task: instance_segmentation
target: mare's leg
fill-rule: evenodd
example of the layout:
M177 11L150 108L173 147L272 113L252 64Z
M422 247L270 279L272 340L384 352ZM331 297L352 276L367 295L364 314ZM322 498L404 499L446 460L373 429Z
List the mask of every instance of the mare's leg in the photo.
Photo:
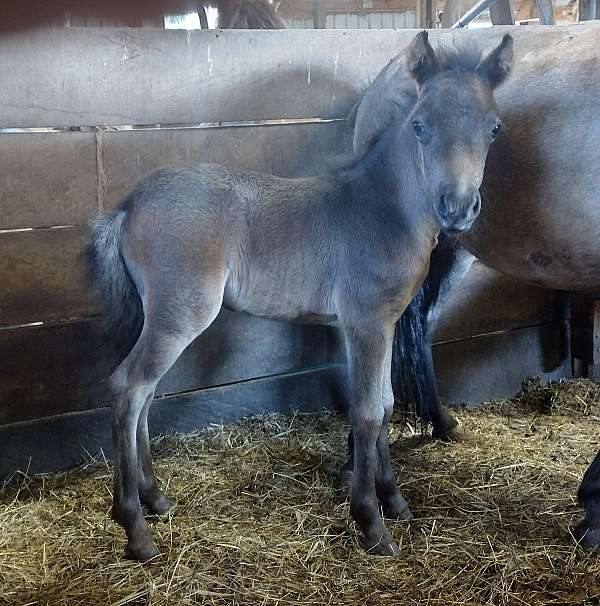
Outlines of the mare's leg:
M386 528L380 515L376 491L376 477L381 478L379 461L378 444L386 414L386 409L392 406L393 402L385 402L385 398L391 395L390 376L390 366L393 325L388 328L380 324L344 327L348 357L350 393L350 420L354 438L354 470L352 480L350 504L351 513L363 533L363 543L366 549L372 553L380 555L397 555L398 548Z
M600 549L600 453L599 451L594 460L584 475L583 480L578 492L578 500L585 510L585 518L575 527L575 535L584 547L592 549Z
M146 401L139 416L136 435L138 463L138 488L141 504L146 506L151 513L160 515L165 513L172 507L172 503L168 498L160 489L154 473L153 465L150 447L148 427L148 415L150 407L152 403L151 395Z

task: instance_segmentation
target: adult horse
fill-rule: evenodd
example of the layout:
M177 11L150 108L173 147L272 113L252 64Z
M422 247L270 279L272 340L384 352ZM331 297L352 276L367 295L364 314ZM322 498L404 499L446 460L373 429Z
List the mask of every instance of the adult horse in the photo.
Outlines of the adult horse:
M442 237L432 255L429 273L422 287L397 325L393 374L396 397L401 401L413 400L424 418L432 422L434 434L441 437L453 437L457 423L441 404L437 395L431 352L431 333L442 302L467 272L475 256L491 268L543 287L573 291L596 291L600 289L600 173L597 168L600 149L600 121L598 115L600 92L600 28L593 24L531 32L518 28L514 32L519 51L519 61L510 81L498 91L497 100L505 125L503 134L490 152L483 183L481 216L472 230L458 239ZM354 148L357 156L364 154L390 123L409 113L415 96L415 84L406 76L403 56L399 55L377 77L364 95L356 113ZM600 548L600 452L585 474L578 496L586 514L574 531L583 545ZM471 37L499 35L496 31L486 30Z
M141 509L142 503L155 513L165 512L171 504L159 488L154 475L148 439L147 417L156 385L186 347L212 323L222 306L266 317L318 323L338 322L345 336L350 378L350 419L356 442L350 509L363 534L363 545L374 554L393 555L399 551L380 516L379 503L389 516L404 519L412 514L394 482L389 456L387 426L394 405L390 373L394 326L428 272L430 255L441 228L456 233L468 230L479 213L481 180L488 149L497 134L500 122L492 91L509 73L512 60L512 39L508 34L486 58L476 51L435 53L424 31L409 46L407 63L417 91L410 116L389 124L368 153L350 165L323 176L300 179L284 179L212 165L160 171L141 182L126 198L118 211L101 216L94 226L90 251L93 275L105 302L105 317L113 322L112 337L128 336L123 360L111 377L114 467L113 518L124 527L128 538L127 555L143 561L158 553Z

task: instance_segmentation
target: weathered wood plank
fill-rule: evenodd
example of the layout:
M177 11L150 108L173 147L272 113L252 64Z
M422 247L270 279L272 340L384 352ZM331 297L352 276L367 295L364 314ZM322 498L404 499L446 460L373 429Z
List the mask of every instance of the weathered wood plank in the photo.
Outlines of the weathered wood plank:
M64 325L5 331L0 332L0 359L4 360L0 372L0 425L99 407L107 404L106 380L116 365L114 353L91 320ZM311 367L341 360L336 333L332 328L277 322L222 310L216 321L184 353L159 384L156 395L161 395L209 387Z
M86 286L86 274L81 253L83 246L84 237L80 229L55 229L3 234L0 235L0 327L35 322L85 316L93 312L94 308Z
M311 117L341 117L354 104L360 91L395 54L408 45L414 36L413 31L338 31L330 30L244 31L201 31L189 32L172 30L44 28L3 36L0 40L0 54L3 58L0 74L0 126L31 126L202 122ZM515 47L520 55L530 57L571 37L586 36L595 48L598 25L577 25L540 31L528 28L510 28L516 39ZM496 28L492 31L432 32L432 38L470 37L481 43L492 43L507 29ZM517 62L515 70L521 69L521 62Z
M287 412L292 410L313 411L336 406L343 400L343 368L329 367L199 391L182 396L161 399L154 402L149 419L150 431L154 435L172 432L187 432L203 428L214 423L227 423L243 417L272 412ZM103 408L88 412L45 419L34 423L14 425L0 429L0 479L5 479L18 469L27 470L31 473L58 471L82 462L101 451L109 457L111 452L111 436L109 409Z
M449 343L433 347L442 396L447 403L478 403L485 399L508 397L517 392L524 376L543 373L545 379L568 376L570 367L565 334L567 328L564 323L555 323L541 327L528 328L501 335L488 335L464 341ZM282 412L294 409L306 411L341 405L345 398L345 371L343 366L329 367L311 371L234 384L156 400L151 410L150 425L153 435L174 431L189 432L214 423L229 422L241 417L268 412ZM93 411L59 416L30 423L12 425L0 429L0 478L8 476L16 469L28 469L31 473L56 471L86 460L87 453L96 454L101 450L110 456L110 426L108 409L102 408Z
M235 129L136 131L105 133L100 147L103 159L102 184L105 205L114 207L141 176L161 166L205 162L221 162L236 167L296 176L324 170L328 162L336 162L336 154L350 145L351 130L347 122L319 124L259 127ZM81 244L85 236L83 227L79 230L63 230L0 234L0 327L40 321L53 321L96 313L97 309L87 290L85 261L81 254ZM46 134L8 135L9 139L24 136L27 140L21 157L15 159L8 173L7 188L0 192L0 201L7 210L1 221L10 228L35 225L83 223L94 215L98 206L95 170L95 149L89 154L89 139L80 137L86 133ZM58 148L49 144L43 159L35 160L36 168L28 181L27 151L35 157L37 139L44 148L49 137L60 137ZM61 153L60 143L64 143L68 152ZM5 137L0 134L0 152Z
M434 345L434 363L437 371L438 387L442 401L452 404L468 403L475 404L486 400L511 396L518 391L524 378L539 375L545 380L556 379L571 376L571 359L569 349L569 326L567 322L558 322L540 326L532 327L455 342Z
M322 173L340 161L345 151L351 149L353 128L347 121L316 124L188 130L157 130L108 132L104 133L102 142L105 185L105 205L113 208L127 193L138 179L158 168L169 165L192 165L204 162L219 163L231 167L268 173L284 177L298 177Z
M569 312L569 301L566 293L552 291L524 283L488 268L476 260L460 287L454 290L441 309L441 315L434 334L434 343L464 338L490 332L499 331L563 320L567 320Z
M96 146L94 132L78 133L37 133L1 134L0 139L0 157L2 161L2 183L0 189L0 230L78 224L93 213L97 206Z

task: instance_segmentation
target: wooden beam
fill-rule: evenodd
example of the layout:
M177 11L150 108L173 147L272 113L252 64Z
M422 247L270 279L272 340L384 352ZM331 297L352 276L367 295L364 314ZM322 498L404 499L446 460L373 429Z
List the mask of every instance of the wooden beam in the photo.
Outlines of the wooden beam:
M496 0L490 7L490 17L493 25L514 25L515 21L511 0Z
M326 29L326 13L324 4L324 0L313 0L313 15L314 25L315 29Z
M541 25L554 25L554 7L553 0L535 0L539 15Z
M579 21L594 20L600 18L600 0L579 0Z
M209 27L207 17L206 8L202 6L198 12L200 25L202 29L209 29Z

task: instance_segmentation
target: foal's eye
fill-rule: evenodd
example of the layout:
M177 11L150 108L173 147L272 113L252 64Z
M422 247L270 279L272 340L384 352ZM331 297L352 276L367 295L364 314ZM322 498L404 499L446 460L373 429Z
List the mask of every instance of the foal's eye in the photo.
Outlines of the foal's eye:
M492 138L494 138L495 139L499 134L501 130L502 125L503 124L499 123L492 129L491 134Z
M423 137L425 133L425 129L423 123L417 120L416 120L412 122L412 124L415 134L419 139Z

